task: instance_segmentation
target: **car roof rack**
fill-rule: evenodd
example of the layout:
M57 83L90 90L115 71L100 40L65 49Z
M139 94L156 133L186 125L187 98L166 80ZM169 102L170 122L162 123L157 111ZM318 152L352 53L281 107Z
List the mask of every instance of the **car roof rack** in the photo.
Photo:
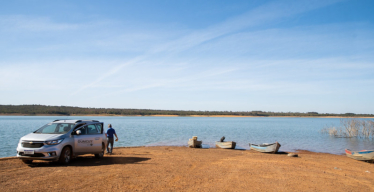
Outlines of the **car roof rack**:
M79 120L82 121L86 121L91 122L89 121L94 122L100 122L97 120Z
M84 122L100 122L97 120L76 120L75 123ZM56 119L58 120L54 120L53 122L60 121L65 121L69 120L70 121L74 121L71 119Z
M60 121L72 120L70 119L56 119L58 120L54 120L53 122Z

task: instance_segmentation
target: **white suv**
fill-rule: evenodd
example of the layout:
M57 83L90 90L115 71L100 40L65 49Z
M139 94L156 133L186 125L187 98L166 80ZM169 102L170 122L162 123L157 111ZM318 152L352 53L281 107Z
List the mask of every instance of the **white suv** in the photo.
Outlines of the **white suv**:
M72 157L83 154L95 154L95 157L99 158L103 157L107 144L103 126L103 123L95 120L56 120L47 124L35 131L21 138L17 148L17 157L21 159L27 164L32 163L33 160L45 160L58 161L63 164L67 164L71 161Z

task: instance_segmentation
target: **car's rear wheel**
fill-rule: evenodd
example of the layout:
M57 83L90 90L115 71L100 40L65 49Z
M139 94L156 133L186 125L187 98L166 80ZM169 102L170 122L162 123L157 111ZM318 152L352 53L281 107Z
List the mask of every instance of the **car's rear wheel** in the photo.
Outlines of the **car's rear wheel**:
M23 163L28 164L30 164L34 161L32 160L23 160L22 159Z
M104 155L105 150L105 146L106 145L102 144L102 149L100 153L96 154L95 155L96 158L102 158Z
M70 147L64 147L62 151L59 159L59 163L63 164L67 164L71 161L72 155Z

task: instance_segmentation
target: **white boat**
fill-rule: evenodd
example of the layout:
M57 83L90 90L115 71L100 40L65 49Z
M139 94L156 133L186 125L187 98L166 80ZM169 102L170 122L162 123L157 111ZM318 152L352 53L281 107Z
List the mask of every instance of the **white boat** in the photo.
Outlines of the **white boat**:
M197 138L197 136L192 137L194 138L189 139L188 144L189 147L192 148L202 148L202 141L198 141Z
M269 153L277 153L279 149L282 146L277 142L274 143L270 144L265 143L260 145L258 145L249 143L250 149L252 149L260 152Z
M217 141L216 143L215 141L216 147L226 149L235 149L236 145L236 142L232 141L221 142Z
M374 162L374 150L366 150L356 151L352 151L348 149L345 149L346 155L351 158L356 160L365 161Z

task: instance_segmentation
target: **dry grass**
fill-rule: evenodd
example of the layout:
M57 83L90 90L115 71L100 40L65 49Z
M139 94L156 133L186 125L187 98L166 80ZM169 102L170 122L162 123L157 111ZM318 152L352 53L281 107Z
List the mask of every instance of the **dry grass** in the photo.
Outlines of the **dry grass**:
M356 137L370 139L374 139L374 121L367 120L351 119L341 119L340 122L340 126L338 127L332 126L323 128L320 132L326 134L337 137L345 137L349 138Z

